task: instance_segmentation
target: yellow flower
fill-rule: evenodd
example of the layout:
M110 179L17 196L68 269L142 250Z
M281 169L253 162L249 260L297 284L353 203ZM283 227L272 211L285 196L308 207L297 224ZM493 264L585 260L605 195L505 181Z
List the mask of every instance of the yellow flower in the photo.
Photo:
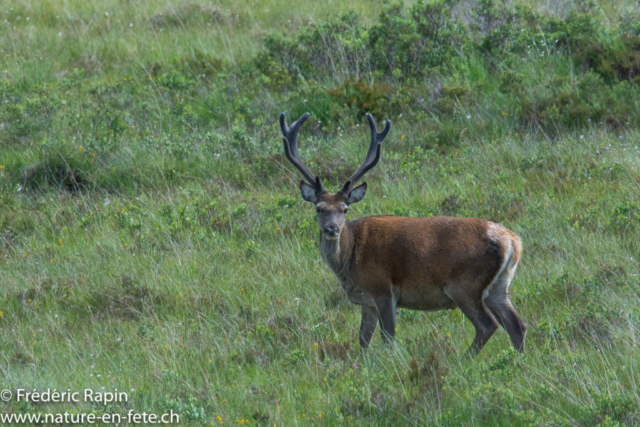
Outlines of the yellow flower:
M82 153L83 149L82 146L80 146L78 147L79 151L81 151Z
M403 134L401 137L401 140L404 140L405 136Z

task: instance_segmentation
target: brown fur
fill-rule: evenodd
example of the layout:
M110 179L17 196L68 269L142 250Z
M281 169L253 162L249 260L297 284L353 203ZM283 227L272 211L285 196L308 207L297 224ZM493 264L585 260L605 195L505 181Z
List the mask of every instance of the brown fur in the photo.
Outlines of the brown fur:
M361 344L366 348L379 318L382 322L384 339L392 338L395 333L395 307L418 310L434 311L459 307L476 327L476 337L470 351L478 352L500 324L508 331L516 348L523 352L526 327L513 308L508 297L508 289L520 257L521 246L519 238L515 234L498 224L484 219L447 217L412 218L389 216L376 216L364 218L342 225L339 240L330 240L321 232L320 248L326 263L336 275L352 302L363 306L363 326L361 330ZM342 194L332 195L326 193L319 195L317 204L323 203L325 213L335 211L333 217L328 213L324 216L340 223L340 207L346 199ZM319 227L324 228L323 218L319 215Z

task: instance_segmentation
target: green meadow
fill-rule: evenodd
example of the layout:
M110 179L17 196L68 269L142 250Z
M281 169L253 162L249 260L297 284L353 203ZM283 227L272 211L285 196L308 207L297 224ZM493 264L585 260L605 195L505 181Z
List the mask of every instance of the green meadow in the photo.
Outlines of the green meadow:
M640 10L636 2L551 0L537 3L486 0L356 1L225 0L189 3L167 0L125 1L1 1L0 7L0 389L125 391L128 402L37 403L13 400L0 403L3 414L176 412L182 425L595 426L640 425ZM351 304L320 256L314 208L300 198L298 173L284 156L277 115L284 111L290 124L308 110L312 115L299 134L300 157L335 192L363 161L370 137L364 113L394 122L377 167L366 176L369 189L364 201L350 207L349 220L371 215L480 217L498 221L522 237L523 251L512 289L512 302L528 326L525 356L515 352L501 328L475 359L465 357L475 331L458 309L431 313L399 309L396 343L384 347L378 331L366 352L359 348L360 308Z

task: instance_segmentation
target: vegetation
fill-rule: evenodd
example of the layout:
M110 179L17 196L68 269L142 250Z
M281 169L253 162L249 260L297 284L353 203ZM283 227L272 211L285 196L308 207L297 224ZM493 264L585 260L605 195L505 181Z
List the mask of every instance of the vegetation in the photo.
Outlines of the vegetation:
M640 234L640 14L631 2L551 2L552 8L487 0L422 0L403 4L372 1L305 2L226 0L211 3L25 0L0 5L0 385L2 389L125 390L130 402L95 405L7 403L3 412L178 412L184 424L205 425L543 425L618 426L639 424ZM377 336L368 352L358 348L359 308L349 303L319 255L314 211L299 198L297 173L284 159L277 121L280 110L292 121L308 110L312 116L301 133L301 155L327 188L337 189L361 161L368 141L364 112L395 122L363 202L352 207L351 218L378 214L475 216L499 221L522 237L524 251L512 291L514 304L529 327L526 356L513 353L505 331L499 331L475 360L464 357L474 329L459 311L428 313L400 310L397 344L385 349Z

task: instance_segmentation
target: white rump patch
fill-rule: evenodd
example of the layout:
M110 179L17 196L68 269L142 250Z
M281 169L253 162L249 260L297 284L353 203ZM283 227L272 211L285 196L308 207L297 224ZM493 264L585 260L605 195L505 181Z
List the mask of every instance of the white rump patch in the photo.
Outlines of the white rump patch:
M487 225L487 237L492 241L496 243L500 242L502 239L505 228L498 224L492 222L488 222Z
M503 263L491 284L485 289L483 298L488 299L501 299L508 295L509 288L514 276L517 263L511 265L511 259L514 253L514 248L512 243L505 242L505 231L508 231L502 226L492 222L488 222L486 235L488 239L498 245L504 250L507 243L507 252L504 257Z

